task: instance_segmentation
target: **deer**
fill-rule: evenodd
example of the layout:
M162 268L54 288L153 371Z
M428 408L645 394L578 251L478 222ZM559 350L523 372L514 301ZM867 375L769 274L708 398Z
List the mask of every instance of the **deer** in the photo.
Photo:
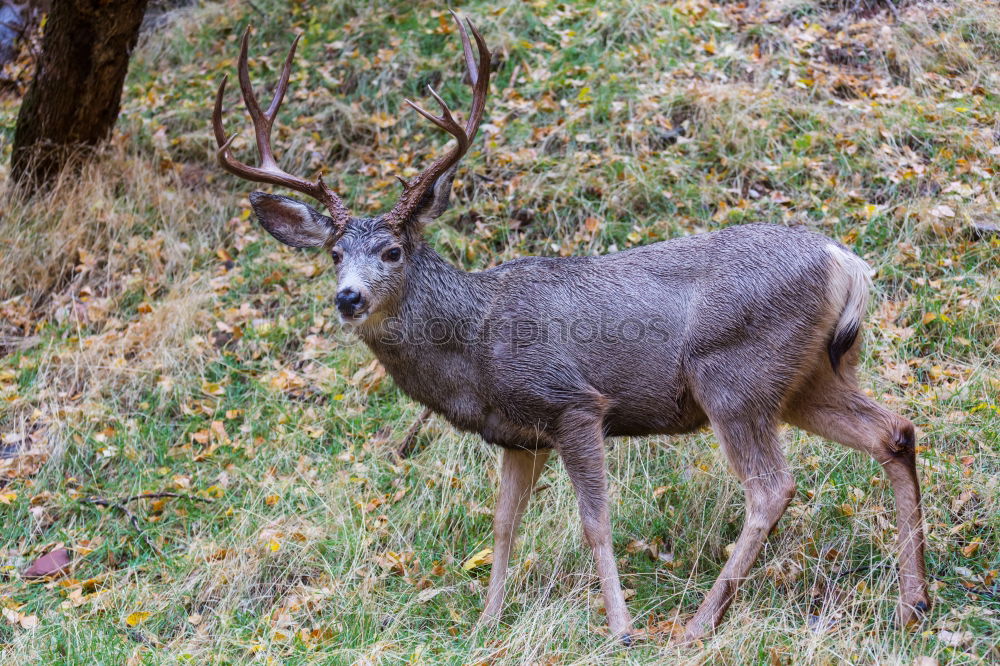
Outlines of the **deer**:
M900 597L895 619L903 625L914 623L929 610L914 425L867 396L856 378L872 273L865 261L839 242L802 227L746 223L601 255L562 257L522 257L473 273L452 265L425 240L423 229L448 209L457 166L473 144L485 110L493 57L477 27L453 12L473 97L464 124L431 86L427 89L441 110L437 115L406 98L405 103L455 140L451 148L410 181L400 177L402 192L388 213L357 218L319 176L314 182L279 168L270 143L271 130L288 85L297 37L288 52L269 108L261 110L248 75L249 26L243 36L238 63L239 85L255 130L259 167L236 160L221 117L227 77L219 84L212 119L220 167L245 180L287 188L319 201L327 215L294 198L257 191L248 196L259 223L278 241L295 248L323 248L335 266L338 287L333 298L342 326L371 350L404 393L460 429L501 448L498 497L493 522L493 561L479 626L496 626L502 616L506 576L519 526L533 488L552 453L557 454L575 492L584 540L592 552L610 634L627 643L636 634L625 602L612 543L606 438L685 434L710 426L745 495L745 520L731 554L684 630L683 641L695 642L714 633L796 490L779 431L783 422L870 455L881 465L894 493L897 518Z

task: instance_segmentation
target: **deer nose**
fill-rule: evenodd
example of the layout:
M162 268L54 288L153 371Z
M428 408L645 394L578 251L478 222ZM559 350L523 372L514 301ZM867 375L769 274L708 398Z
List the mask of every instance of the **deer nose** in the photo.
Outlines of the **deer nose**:
M338 291L335 299L336 305L341 314L345 316L352 316L365 307L366 301L360 290L353 287L346 287Z

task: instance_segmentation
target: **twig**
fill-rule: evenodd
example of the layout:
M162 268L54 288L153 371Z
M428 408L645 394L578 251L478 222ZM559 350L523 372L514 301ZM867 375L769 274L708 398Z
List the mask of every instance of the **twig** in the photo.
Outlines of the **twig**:
M121 501L125 504L141 499L173 498L177 498L208 503L213 503L211 499L171 492L161 492L145 493L132 496Z
M844 571L839 572L831 576L832 580L836 581L842 578L865 571L883 569L889 567L889 564L883 562L874 564L866 563Z
M432 413L431 408L425 408L408 430L402 441L396 448L395 453L399 458L407 458L412 454L415 444L416 438L420 430L430 417Z
M158 555L162 556L162 552L153 544L138 522L138 518L122 503L98 497L90 497L79 500L83 503L92 504L116 509L126 516L132 526L150 549Z
M931 574L931 577L938 581L952 586L965 592L985 597L994 601L1000 601L1000 594L992 591L976 587L967 587L961 583L947 580L943 577Z
M266 16L264 12L251 0L247 0L247 4L257 13L261 16Z
M212 503L211 499L165 491L158 492L144 493L127 497L120 500L109 499L93 496L79 500L83 503L113 508L121 512L150 549L162 557L162 552L154 545L141 526L138 517L125 505L141 499L176 498L208 503Z
M940 575L930 574L930 578L956 588L965 592L988 598L995 601L1000 601L1000 592L985 589L976 587L968 587L964 584L947 579ZM867 564L863 564L848 570L840 572L830 577L835 581L840 580L841 578L868 570L875 570L889 567L885 562L873 565ZM994 584L994 588L998 588L998 584Z

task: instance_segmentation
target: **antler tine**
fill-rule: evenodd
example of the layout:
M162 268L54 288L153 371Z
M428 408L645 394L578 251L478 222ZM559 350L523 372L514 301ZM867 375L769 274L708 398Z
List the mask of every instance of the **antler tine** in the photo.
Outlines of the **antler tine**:
M414 102L408 99L404 100L409 106L436 125L455 136L460 143L467 142L468 138L465 132L454 118L449 108L445 102L431 86L428 86L428 90L433 97L438 103L442 110L442 116L435 116Z
M216 96L212 119L213 123L213 129L216 140L220 150L231 142L232 138L227 140L222 120L222 106L223 98L229 75L225 75L220 83Z
M214 133L218 147L217 156L220 165L232 174L250 181L267 183L282 186L308 195L317 199L329 209L336 225L343 227L349 219L350 215L342 201L319 178L313 182L291 175L278 167L272 151L270 135L275 118L285 95L290 78L292 60L300 37L296 37L285 60L271 103L266 111L261 110L250 81L248 67L248 48L250 27L243 34L237 70L243 100L254 126L257 149L261 163L260 167L254 167L238 161L232 154L231 146L237 134L227 138L222 119L222 103L228 76L224 77L217 91L212 121Z
M250 31L250 26L248 25L241 39L241 47L238 62L238 77L245 106L252 120L256 136L256 144L261 163L261 167L265 169L276 165L270 146L270 133L273 123L273 118L267 118L261 110L249 77L248 64L248 46Z
M449 10L457 25L462 43L467 67L473 84L478 80L478 67L473 54L471 44L467 33L457 13L453 10ZM469 24L472 27L471 21Z
M428 87L430 94L440 105L442 112L440 116L436 116L409 99L404 101L422 116L455 137L456 145L446 154L433 162L426 170L410 183L405 182L403 195L387 216L394 225L401 226L410 218L429 190L441 177L454 167L467 151L482 119L489 82L491 55L482 36L470 21L465 21L476 42L479 58L477 64L469 36L459 16L451 10L463 45L463 53L473 90L473 102L464 128L456 121L448 106L432 87Z
M291 70L291 66L298 43L301 38L301 34L295 36L295 38L286 57L273 99L265 115L272 123L283 100L289 82Z
M476 41L480 59L480 71L484 71L485 75L480 78L477 74L474 78L473 104L467 123L467 132L470 142L478 130L485 107L489 84L489 76L491 64L491 54L486 45L484 39L472 22L467 19L467 23ZM471 60L467 52L467 60Z

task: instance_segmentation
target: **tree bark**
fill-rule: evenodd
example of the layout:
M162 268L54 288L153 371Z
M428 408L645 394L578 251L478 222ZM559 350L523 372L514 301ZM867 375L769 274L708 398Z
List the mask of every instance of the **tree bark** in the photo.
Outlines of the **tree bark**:
M81 148L98 144L108 137L119 114L122 88L131 52L135 46L148 0L54 0L46 24L41 54L33 81L22 102L18 116L11 158L11 176L33 191L50 182Z

